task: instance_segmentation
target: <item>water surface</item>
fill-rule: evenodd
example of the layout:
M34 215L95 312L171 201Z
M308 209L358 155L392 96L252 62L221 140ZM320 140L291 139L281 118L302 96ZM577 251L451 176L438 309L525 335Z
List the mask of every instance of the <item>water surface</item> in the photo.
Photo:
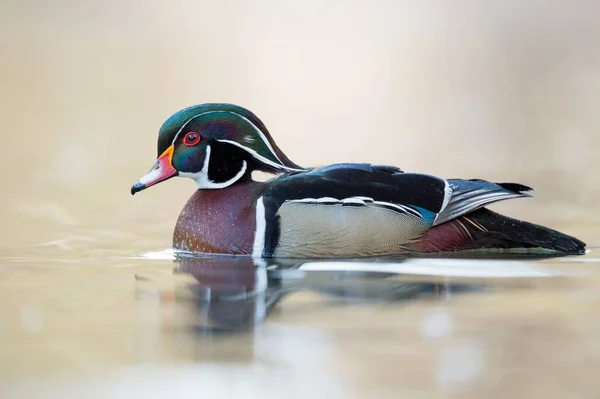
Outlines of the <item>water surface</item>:
M600 368L599 260L593 249L585 256L534 259L402 258L323 261L268 261L256 263L247 258L221 257L173 258L173 251L155 251L129 255L106 249L94 255L94 243L75 251L63 243L53 243L31 249L27 256L2 258L0 286L6 300L0 310L0 335L5 343L0 350L0 373L2 397L127 397L134 396L154 397L199 391L204 395L258 397L329 395L360 398L375 392L382 397L397 397L398 393L426 397L453 396L462 397L551 396L561 392L593 396L600 388L593 376Z

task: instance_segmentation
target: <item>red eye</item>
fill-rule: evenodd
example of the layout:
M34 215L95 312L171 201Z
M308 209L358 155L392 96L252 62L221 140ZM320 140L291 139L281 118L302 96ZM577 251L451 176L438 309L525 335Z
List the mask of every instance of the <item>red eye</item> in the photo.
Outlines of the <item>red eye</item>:
M189 132L184 136L183 143L187 146L193 146L197 144L200 140L200 134L196 132Z

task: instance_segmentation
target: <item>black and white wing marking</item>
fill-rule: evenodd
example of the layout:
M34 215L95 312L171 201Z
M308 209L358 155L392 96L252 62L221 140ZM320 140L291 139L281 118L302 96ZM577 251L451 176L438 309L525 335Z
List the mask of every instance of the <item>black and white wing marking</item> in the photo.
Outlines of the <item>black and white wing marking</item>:
M338 164L301 173L290 174L276 179L259 200L257 215L257 232L253 256L305 257L365 256L404 252L407 244L421 236L433 223L438 214L447 204L449 199L448 186L445 180L423 174L406 174L394 167L363 164Z
M449 199L448 184L444 179L424 174L406 173L394 166L351 163L344 163L313 169L306 172L293 173L276 178L264 195L280 203L290 200L327 197L336 198L365 197L378 201L401 205L409 205L437 214L445 207Z
M456 179L449 179L448 182L451 195L448 203L435 220L434 225L438 225L475 210L499 201L515 198L532 197L527 192L533 190L530 187L515 183L493 183L488 181L477 179L468 180Z

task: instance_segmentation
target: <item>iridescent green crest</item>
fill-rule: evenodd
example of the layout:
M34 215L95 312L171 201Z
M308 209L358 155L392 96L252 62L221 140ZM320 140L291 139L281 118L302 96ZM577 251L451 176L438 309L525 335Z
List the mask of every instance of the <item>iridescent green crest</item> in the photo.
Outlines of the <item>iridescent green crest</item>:
M237 105L224 103L208 103L189 107L177 112L166 120L160 129L159 134L157 151L160 156L169 146L175 143L189 131L198 132L204 140L213 140L234 145L246 151L259 162L270 168L285 170L302 170L302 168L295 164L278 148L267 129L260 119L250 111Z

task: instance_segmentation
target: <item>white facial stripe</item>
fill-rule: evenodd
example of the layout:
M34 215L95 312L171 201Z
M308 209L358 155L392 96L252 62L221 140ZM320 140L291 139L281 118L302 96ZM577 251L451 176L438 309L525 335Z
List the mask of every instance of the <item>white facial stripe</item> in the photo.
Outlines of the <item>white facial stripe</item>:
M238 173L231 179L227 181L219 183L214 182L208 178L208 173L209 163L210 161L211 147L207 145L205 159L201 171L195 173L183 172L179 172L179 175L183 177L188 177L194 180L198 189L220 189L225 188L231 185L241 178L245 173L247 169L247 162L243 161L242 167Z
M219 112L228 112L237 115L249 123L255 130L259 135L268 148L275 157L280 163L282 163L277 154L274 150L270 143L262 131L248 119L245 117L241 115L234 112L228 111L216 111Z
M253 123L248 119L242 115L232 111L225 111L207 111L200 114L194 116L186 121L181 127L176 134L172 142L173 146L179 135L188 124L193 120L203 115L214 113L228 113L236 115L243 119L251 125L255 130L261 138L275 158L281 163L282 163L281 159L280 159L268 140L262 131ZM293 168L289 170L294 170Z
M257 201L256 206L256 227L253 247L252 258L261 258L264 250L265 238L266 224L265 213L265 209L263 201L263 197L259 197Z
M293 168L280 164L275 163L260 155L256 151L241 144L237 142L230 140L222 139L217 141L231 144L236 146L244 150L249 153L255 158L260 161L264 163L272 166L279 169L284 169L290 171L304 171L304 169Z
M185 127L186 126L194 119L206 113L203 113L195 116L194 116L186 121L181 127L176 134L171 144L174 145L179 135Z

